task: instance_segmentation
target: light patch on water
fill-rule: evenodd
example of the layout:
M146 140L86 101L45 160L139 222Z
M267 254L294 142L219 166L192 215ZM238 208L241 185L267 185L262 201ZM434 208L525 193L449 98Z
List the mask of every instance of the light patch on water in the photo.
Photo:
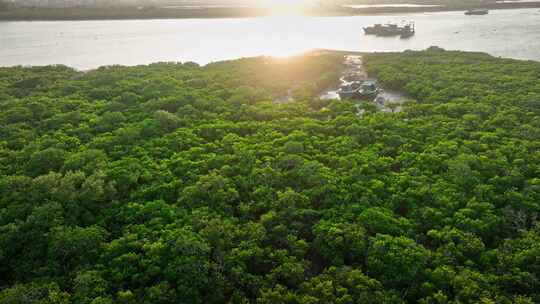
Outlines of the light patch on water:
M356 9L371 8L421 8L440 7L444 7L444 5L438 5L418 4L367 4L363 5L342 5L342 7L352 8Z
M465 16L462 11L449 12L340 17L284 17L201 19L143 20L127 20L0 22L0 66L63 64L84 70L112 64L131 65L146 64L161 61L193 61L203 65L215 61L264 55L275 56L287 56L315 49L331 49L355 52L371 52L419 50L435 45L450 50L479 51L510 58L540 60L540 12L536 9L508 9L504 10L491 10L488 16ZM416 25L416 35L408 39L396 37L379 37L364 35L361 28L378 23L397 22L401 20L413 20Z
M506 4L513 3L540 3L540 0L497 0L496 3L508 3Z
M166 6L162 8L169 9L179 9L184 10L182 9L193 10L214 9L219 9L221 8L226 9L245 8L249 8L249 6L241 5L173 5L169 6Z

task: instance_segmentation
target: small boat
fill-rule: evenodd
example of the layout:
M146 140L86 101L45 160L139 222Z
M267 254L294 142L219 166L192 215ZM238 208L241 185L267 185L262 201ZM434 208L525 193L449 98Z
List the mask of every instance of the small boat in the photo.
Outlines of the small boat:
M341 86L337 92L341 100L348 99L354 99L361 84L362 83L358 81L354 81L349 83L348 83Z
M467 10L465 13L465 15L485 15L489 13L490 12L486 9L470 9L472 10Z
M413 36L415 33L415 26L414 22L409 22L401 26L394 23L380 24L376 24L372 26L363 28L366 35L387 36L400 36L403 38L407 38Z
M414 23L410 23L404 26L400 35L400 36L402 39L407 38L414 36L415 32Z
M379 87L377 86L377 82L374 80L368 80L363 82L358 91L357 95L361 98L375 98L380 91Z
M375 80L368 80L363 82L359 81L355 81L345 84L341 86L337 93L341 99L368 99L375 98L380 91Z

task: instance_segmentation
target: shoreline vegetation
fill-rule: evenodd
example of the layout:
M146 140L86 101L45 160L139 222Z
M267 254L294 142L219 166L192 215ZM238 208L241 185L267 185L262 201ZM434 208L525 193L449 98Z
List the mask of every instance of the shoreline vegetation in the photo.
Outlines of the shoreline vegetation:
M386 89L404 91L410 99L398 113L382 112L369 101L321 100L317 92L335 84L345 68L341 54L323 53L284 59L258 57L205 64L164 62L131 67L107 66L82 74L66 66L0 68L0 303L55 304L170 304L271 303L294 304L346 303L421 304L436 303L531 304L540 302L540 62L496 58L483 53L451 51L432 46L424 51L364 54L362 67ZM287 95L294 86L289 103L275 103L276 99Z
M197 9L190 9L158 7L112 7L110 8L8 8L0 9L0 21L31 21L64 20L93 20L116 19L190 19L213 18L238 18L272 16L272 12L264 8L246 7L221 7ZM481 8L493 10L500 9L540 8L540 2L517 2L466 3L444 4L439 6L383 7L354 8L335 5L325 5L304 10L300 15L311 16L351 16L412 13L454 11Z

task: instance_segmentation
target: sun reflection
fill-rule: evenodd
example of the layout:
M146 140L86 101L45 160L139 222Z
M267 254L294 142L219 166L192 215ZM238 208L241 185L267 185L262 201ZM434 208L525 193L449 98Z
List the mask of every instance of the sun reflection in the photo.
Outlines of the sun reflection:
M258 0L258 1L261 5L268 6L300 6L305 5L312 1L308 0Z
M301 54L318 47L313 42L313 36L318 34L314 33L310 22L311 17L306 16L281 13L278 13L259 19L260 23L264 24L264 40L268 43L264 48L263 53L278 58L285 58Z
M270 15L299 15L304 13L310 6L314 4L314 0L257 0L257 6L267 9Z

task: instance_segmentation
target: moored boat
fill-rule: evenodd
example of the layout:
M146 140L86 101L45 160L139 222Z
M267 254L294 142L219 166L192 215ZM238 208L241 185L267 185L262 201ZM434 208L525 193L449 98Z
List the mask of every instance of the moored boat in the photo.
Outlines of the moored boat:
M380 24L376 24L372 26L363 28L366 35L387 36L400 36L403 38L412 37L415 33L415 26L414 22L409 22L401 26L394 23Z
M489 13L489 11L485 9L470 9L472 10L467 10L465 13L465 15L485 15Z
M342 99L354 99L361 84L361 82L359 81L355 81L348 83L341 86L337 92L341 100Z
M341 100L342 99L366 99L375 98L380 91L375 80L367 80L362 82L360 81L354 81L343 85L337 92Z
M365 80L361 85L356 95L360 98L375 98L380 91L379 87L377 86L377 82L374 80Z
M414 22L410 22L402 27L402 28L400 36L402 38L408 38L414 36L415 32L415 26Z

